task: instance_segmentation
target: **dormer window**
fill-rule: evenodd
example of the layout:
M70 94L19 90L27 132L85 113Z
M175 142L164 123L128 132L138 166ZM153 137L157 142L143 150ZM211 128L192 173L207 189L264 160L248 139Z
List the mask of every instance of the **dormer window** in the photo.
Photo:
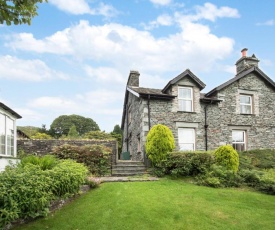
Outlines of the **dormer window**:
M179 111L193 112L193 91L192 87L178 87L178 99Z
M240 113L243 114L252 114L252 96L250 95L240 95Z

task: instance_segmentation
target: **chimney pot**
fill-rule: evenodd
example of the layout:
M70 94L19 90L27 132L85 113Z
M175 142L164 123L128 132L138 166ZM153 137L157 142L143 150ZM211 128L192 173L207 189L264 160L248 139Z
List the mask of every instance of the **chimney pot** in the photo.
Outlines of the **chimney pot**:
M242 56L242 57L246 57L246 54L248 49L246 48L245 48L241 50Z

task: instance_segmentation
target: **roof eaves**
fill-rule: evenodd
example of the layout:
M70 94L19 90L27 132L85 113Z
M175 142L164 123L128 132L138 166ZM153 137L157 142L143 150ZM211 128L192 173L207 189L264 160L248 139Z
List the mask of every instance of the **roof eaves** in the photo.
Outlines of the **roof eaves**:
M22 118L22 116L17 113L13 110L4 104L0 102L0 107L4 109L4 110L8 112L14 116L18 119Z
M160 99L166 99L171 100L169 99L173 99L177 96L165 94L161 94L145 93L140 93L140 97L147 98L149 95L151 98Z
M269 78L266 74L257 67L254 66L240 73L233 78L224 83L213 89L209 92L204 95L207 97L208 97L214 93L228 86L238 80L250 73L254 71L258 73L260 75L269 83L275 88L275 84L273 80Z
M201 90L206 86L199 78L188 69L185 70L185 71L180 74L176 77L169 81L167 85L162 89L162 92L164 92L168 89L170 85L174 84L180 80L182 78L188 75L199 85Z
M133 94L134 95L138 97L140 96L139 93L134 90L134 89L127 86L127 90Z

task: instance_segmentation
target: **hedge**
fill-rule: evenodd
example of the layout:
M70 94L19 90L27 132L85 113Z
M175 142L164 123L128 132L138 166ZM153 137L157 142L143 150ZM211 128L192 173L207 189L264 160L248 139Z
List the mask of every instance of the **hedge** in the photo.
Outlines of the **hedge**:
M49 169L43 170L40 164L26 163L11 167L7 167L5 171L0 174L0 228L1 228L19 218L25 219L28 218L34 218L40 216L47 216L51 202L62 197L67 197L77 193L84 182L87 175L88 169L82 164L77 163L71 160L64 160L58 162L53 168ZM42 161L40 158L38 161Z

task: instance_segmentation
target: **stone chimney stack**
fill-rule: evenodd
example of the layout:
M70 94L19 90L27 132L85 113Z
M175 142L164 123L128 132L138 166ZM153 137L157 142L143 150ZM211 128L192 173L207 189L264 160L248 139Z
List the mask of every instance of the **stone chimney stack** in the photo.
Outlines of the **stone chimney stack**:
M139 87L139 79L140 73L137 71L131 70L129 76L127 84L127 86L138 87Z
M258 63L259 61L254 54L250 57L247 57L247 48L245 48L241 50L242 56L236 63L236 75L237 75L245 70L246 70L254 66L254 67L258 67Z

